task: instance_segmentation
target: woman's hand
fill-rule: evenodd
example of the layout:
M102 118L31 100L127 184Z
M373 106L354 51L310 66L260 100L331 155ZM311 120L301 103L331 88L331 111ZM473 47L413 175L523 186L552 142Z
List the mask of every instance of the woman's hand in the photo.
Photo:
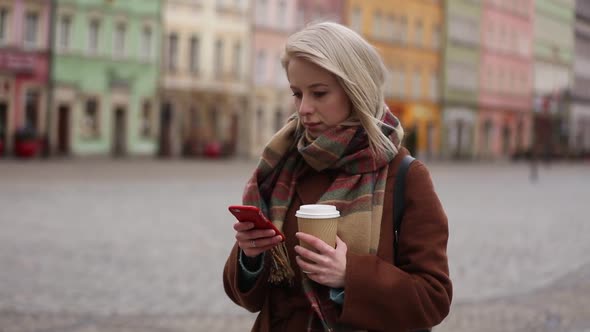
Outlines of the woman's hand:
M317 252L312 251L297 245L295 250L299 256L296 257L297 263L303 272L312 280L323 285L333 288L343 288L345 285L346 260L347 246L338 236L336 240L336 248L334 248L318 238L309 234L298 232L296 235L298 239L307 243L314 248Z
M282 238L280 235L275 235L275 231L271 229L254 229L254 223L248 222L236 222L233 226L234 230L237 232L235 237L244 254L249 257L255 257L268 250L280 243Z

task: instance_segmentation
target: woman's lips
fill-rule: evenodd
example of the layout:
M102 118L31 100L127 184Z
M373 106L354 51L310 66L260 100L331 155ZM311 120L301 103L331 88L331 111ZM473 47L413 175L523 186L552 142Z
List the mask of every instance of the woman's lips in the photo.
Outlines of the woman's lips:
M319 123L304 123L304 126L309 129L312 129L319 126L322 123L317 122Z

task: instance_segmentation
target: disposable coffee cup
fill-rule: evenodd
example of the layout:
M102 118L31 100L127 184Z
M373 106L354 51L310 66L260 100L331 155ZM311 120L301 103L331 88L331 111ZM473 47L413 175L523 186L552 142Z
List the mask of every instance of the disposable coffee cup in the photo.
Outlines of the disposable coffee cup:
M296 214L298 221L298 227L299 231L312 235L322 240L332 247L336 246L337 227L340 214L334 205L316 204L310 204L308 205L301 205ZM300 245L307 249L314 250L305 241L300 241Z

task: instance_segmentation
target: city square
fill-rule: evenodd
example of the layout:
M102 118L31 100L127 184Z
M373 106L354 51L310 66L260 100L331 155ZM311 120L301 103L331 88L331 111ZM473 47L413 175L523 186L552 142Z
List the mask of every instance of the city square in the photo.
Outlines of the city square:
M58 331L63 332L114 331L248 331L255 316L234 304L225 296L221 276L226 257L233 243L233 218L227 210L228 205L239 204L243 186L255 166L255 162L237 159L215 160L100 159L2 160L0 166L0 332ZM531 181L531 169L527 163L466 163L428 162L436 189L448 215L450 231L448 251L454 295L451 313L435 331L590 331L590 240L590 227L585 209L590 192L590 168L588 163L567 163L539 164L537 181Z

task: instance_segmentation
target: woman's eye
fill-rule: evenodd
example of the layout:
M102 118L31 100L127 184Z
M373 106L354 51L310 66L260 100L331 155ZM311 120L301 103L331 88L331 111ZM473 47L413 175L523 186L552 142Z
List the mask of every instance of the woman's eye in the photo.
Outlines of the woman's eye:
M313 92L314 97L319 98L320 98L326 95L328 93L324 91L319 91L321 92Z
M297 92L293 92L293 96L297 98L301 98L301 93Z

